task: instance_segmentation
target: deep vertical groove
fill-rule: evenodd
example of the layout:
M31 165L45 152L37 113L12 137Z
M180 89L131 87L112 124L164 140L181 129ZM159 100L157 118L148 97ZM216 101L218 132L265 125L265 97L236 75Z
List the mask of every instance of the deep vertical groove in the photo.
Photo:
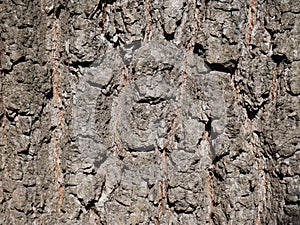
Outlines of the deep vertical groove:
M255 0L250 0L249 12L248 25L247 35L246 39L246 43L249 44L251 43L251 38L254 24L255 14Z
M113 146L112 148L118 158L120 159L120 153L123 147L122 146L122 145L117 128L119 124L119 120L121 116L120 113L121 112L120 105L120 95L124 89L125 89L127 84L127 80L125 68L125 66L124 64L120 71L121 73L121 79L120 83L122 83L122 86L119 93L119 96L115 98L115 104L113 104L111 113L111 117L113 122L112 128L113 132L113 138L114 138L113 142Z
M59 87L60 76L60 72L58 66L57 54L59 46L58 27L59 29L59 18L54 18L53 31L53 48L52 52L53 74L53 79L52 86L54 98L54 107L58 109L58 123L53 132L54 155L55 161L55 180L57 187L59 199L58 200L57 207L58 213L61 209L61 207L63 199L63 191L62 180L60 164L60 152L61 152L58 134L62 135L62 128L64 119L63 114L62 102L61 101ZM55 16L56 14L54 11L53 15Z
M155 225L160 225L160 218L163 211L165 207L166 197L167 197L166 192L166 182L165 180L161 180L159 184L159 190L160 196L158 208L157 213L155 220ZM165 154L165 153L166 152L162 153Z
M107 0L104 0L104 2L102 8L102 26L101 30L102 28L102 32L103 34L105 30L105 26L107 14Z
M276 103L276 97L277 81L277 70L278 69L274 70L272 80L271 94L272 102L275 103Z
M208 185L209 197L210 201L209 212L209 224L213 224L212 220L214 207L215 203L214 202L213 184L213 179L211 174L209 172Z
M145 35L145 41L149 41L150 40L150 36L152 27L152 21L151 12L150 14L151 7L150 0L144 0L146 1L145 4L145 9L147 21L147 23Z
M190 42L188 43L188 47L187 47L189 51L193 51L197 37L196 38L197 34L197 33L199 29L198 25L199 21L199 16L200 12L199 14L197 6L197 1L195 0L193 0L194 15L193 19L193 23L192 36Z
M260 156L258 151L256 147L255 148L254 134L254 130L252 122L250 119L247 119L246 123L245 136L249 136L249 143L250 153L253 155L255 162L257 174L262 178L259 187L261 189L263 189L261 198L260 197L259 202L257 205L257 217L254 224L256 225L261 224L260 215L264 210L266 206L265 202L266 202L267 189L266 180L266 175L261 164L260 160Z

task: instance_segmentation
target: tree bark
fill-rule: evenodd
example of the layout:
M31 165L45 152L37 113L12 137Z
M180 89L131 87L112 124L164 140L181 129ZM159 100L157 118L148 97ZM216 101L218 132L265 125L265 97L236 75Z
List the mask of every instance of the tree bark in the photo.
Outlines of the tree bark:
M300 224L299 210L300 104L299 5L297 1L183 0L145 0L141 1L117 0L101 0L73 1L52 0L10 1L0 1L1 38L0 47L1 66L0 74L0 224L233 224Z

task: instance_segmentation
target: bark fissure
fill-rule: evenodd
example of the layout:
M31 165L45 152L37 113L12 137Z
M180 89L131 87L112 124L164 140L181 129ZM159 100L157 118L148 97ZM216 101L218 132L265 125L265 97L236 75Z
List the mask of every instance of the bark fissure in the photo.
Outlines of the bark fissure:
M54 18L53 28L53 48L52 52L53 74L52 85L54 96L54 106L58 111L58 123L53 131L54 158L55 160L55 181L58 188L58 197L57 210L60 212L63 199L63 177L60 165L60 156L61 154L60 141L62 133L62 127L64 123L64 119L62 101L60 96L60 92L59 88L60 78L59 63L57 59L58 55L59 41L59 36L58 32L60 22L59 18ZM53 14L56 15L56 13Z

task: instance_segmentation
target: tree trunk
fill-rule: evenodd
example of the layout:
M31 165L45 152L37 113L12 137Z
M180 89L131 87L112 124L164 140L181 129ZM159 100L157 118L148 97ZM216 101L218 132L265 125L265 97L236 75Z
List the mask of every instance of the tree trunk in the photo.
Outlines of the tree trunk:
M0 80L0 224L240 224L300 224L299 209L300 107L299 36L300 6L298 1L256 0L243 1L237 0L214 1L210 0L143 0L139 1L119 0L101 0L73 1L51 0L11 1L0 1L1 29L0 55L1 59Z

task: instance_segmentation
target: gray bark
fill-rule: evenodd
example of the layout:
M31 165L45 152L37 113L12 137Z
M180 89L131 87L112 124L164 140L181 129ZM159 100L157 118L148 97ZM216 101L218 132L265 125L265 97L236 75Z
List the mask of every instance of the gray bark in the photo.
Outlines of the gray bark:
M0 47L1 66L0 76L0 224L245 224L300 224L300 163L300 121L299 16L300 6L298 1L258 0L243 1L239 0L171 0L161 1L97 0L75 1L50 0L12 1L0 1L1 38Z

